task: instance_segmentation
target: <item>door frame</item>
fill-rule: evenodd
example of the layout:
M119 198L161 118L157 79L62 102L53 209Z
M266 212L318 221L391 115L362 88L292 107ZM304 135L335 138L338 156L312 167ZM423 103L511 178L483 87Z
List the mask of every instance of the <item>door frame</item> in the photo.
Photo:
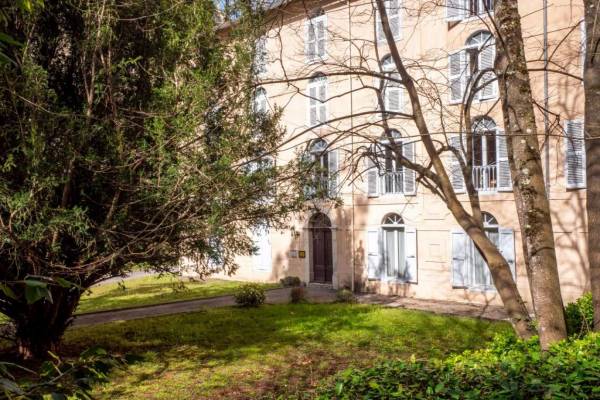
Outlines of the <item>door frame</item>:
M312 283L312 259L313 254L312 237L311 219L318 213L313 213L308 219L303 229L306 233L303 241L305 249L308 249L306 256L304 260L305 280L307 282ZM339 284L337 264L337 242L338 228L333 222L330 216L325 213L321 213L328 217L331 224L329 228L331 233L332 269L332 279L331 284L334 288L338 288ZM331 283L325 283L328 285Z

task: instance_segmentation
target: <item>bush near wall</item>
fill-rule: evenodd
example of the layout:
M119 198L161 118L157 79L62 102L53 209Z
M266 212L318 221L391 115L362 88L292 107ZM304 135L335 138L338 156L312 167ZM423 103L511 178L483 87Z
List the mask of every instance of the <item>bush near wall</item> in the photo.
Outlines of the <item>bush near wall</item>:
M568 304L565 308L565 314L567 329L569 336L582 336L592 331L593 323L593 302L591 293L586 293L576 301Z
M371 368L362 370L350 369L342 372L334 383L320 391L319 399L502 399L600 399L600 333L591 333L580 339L572 339L556 344L546 353L542 352L537 338L522 342L513 336L498 336L489 348L476 351L469 351L442 361L389 361Z

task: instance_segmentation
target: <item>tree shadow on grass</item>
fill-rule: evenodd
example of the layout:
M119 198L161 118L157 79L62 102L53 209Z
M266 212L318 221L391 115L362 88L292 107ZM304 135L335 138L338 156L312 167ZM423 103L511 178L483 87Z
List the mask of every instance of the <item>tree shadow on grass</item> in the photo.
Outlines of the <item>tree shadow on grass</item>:
M372 364L379 358L405 358L413 354L420 358L439 357L466 349L480 347L496 332L506 330L505 325L475 319L447 317L421 312L383 308L374 306L331 304L319 305L302 304L294 305L265 306L258 309L222 308L200 312L78 328L67 333L67 350L76 352L94 343L114 353L129 353L141 356L110 390L111 397L122 391L121 383L169 391L170 380L188 376L190 381L177 382L172 385L189 390L202 390L230 398L249 398L272 391L289 393L300 390L350 365L362 366ZM175 398L183 395L171 393Z

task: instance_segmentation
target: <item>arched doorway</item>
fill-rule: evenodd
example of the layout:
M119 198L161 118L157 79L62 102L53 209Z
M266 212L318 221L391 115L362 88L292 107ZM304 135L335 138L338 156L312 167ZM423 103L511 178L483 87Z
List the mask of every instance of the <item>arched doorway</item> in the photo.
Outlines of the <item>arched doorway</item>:
M322 283L332 283L333 273L332 240L331 221L324 213L317 213L311 217L309 225L311 240L311 265L310 278L311 282Z

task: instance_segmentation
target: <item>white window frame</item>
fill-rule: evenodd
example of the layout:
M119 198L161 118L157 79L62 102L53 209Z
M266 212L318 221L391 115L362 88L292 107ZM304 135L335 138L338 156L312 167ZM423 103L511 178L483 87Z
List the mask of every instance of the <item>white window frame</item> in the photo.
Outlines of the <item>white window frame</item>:
M390 10L392 9L389 5L391 1L397 1L397 13L395 17L397 20L397 32L392 32L395 43L401 39L402 28L401 24L402 20L401 14L402 4L402 0L384 0L386 7L387 16L390 23L390 29L392 29L392 25L390 15ZM383 32L381 17L378 9L375 7L376 19L375 17L376 23L375 31L376 37L376 41L379 43L386 43L386 38Z
M327 15L323 13L309 18L305 23L305 58L308 64L326 60L328 57L328 53L327 49L328 43ZM323 24L323 54L318 53L319 44L318 29L317 27L320 22ZM311 54L309 48L311 42L309 32L312 26L314 30L315 37L314 41L315 45L315 54Z
M471 14L470 9L470 0L446 0L446 20L449 22L459 22L463 21L467 22L473 20L487 17L488 15L493 16L494 12L492 7L492 10L486 11L483 5L484 0L477 0L479 8L482 12L475 14ZM455 10L456 12L451 11Z
M477 67L478 71L482 70L481 66L482 60L482 46L489 42L485 40L486 41L467 44L460 49L448 55L448 72L449 94L449 104L453 105L462 104L465 99L466 94L473 82L471 68L469 53L473 50L477 51ZM472 104L479 104L485 102L497 100L499 94L497 78L491 82L493 93L491 96L482 98L483 90L482 88L474 95ZM452 80L459 76L461 83L461 92L460 99L452 99ZM460 66L461 71L460 75L451 75L451 58L457 54L459 54ZM490 35L492 43L487 46L493 46L494 59L496 55L496 48L495 39L491 32L483 30L470 36L468 41L478 35L486 33ZM479 85L480 87L483 77L479 79Z
M266 47L267 43L267 37L263 35L256 40L255 47L255 54L254 65L255 73L260 77L264 77L268 71L267 66L269 62L268 56L268 52Z
M313 127L318 126L326 122L329 118L329 112L327 99L328 97L328 80L326 76L322 75L318 75L309 80L306 91L307 101L307 113L306 118L308 127ZM316 110L316 120L314 125L311 120L311 110L313 106ZM313 98L310 93L311 88L316 88L317 97ZM322 86L324 89L325 99L320 99L319 94ZM321 111L324 108L325 121L320 121ZM317 102L314 106L311 103L313 99Z
M253 102L253 111L256 113L268 113L269 111L268 96L266 90L262 87L260 87L255 90Z

